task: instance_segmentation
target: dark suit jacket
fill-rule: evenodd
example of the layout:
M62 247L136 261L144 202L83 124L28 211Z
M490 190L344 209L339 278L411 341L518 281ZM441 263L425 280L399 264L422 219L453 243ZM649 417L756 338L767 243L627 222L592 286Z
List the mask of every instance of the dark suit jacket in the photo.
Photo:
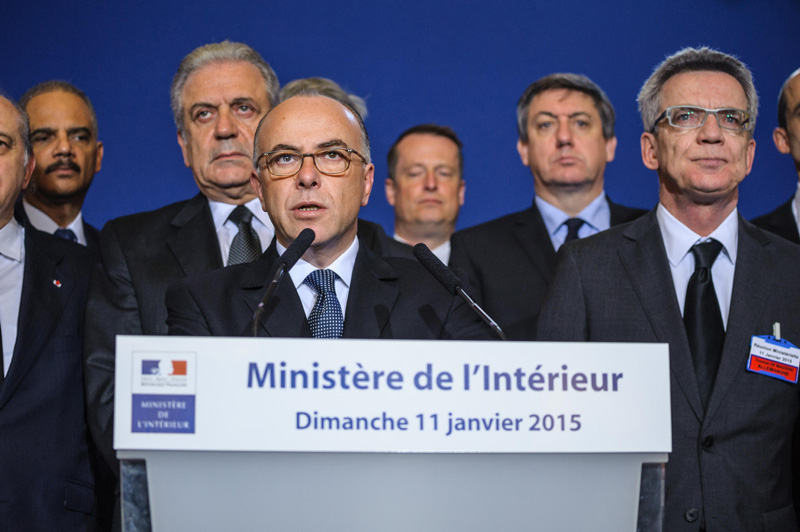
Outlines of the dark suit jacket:
M654 211L634 222L561 247L557 269L539 319L537 339L563 341L636 342L664 342L669 344L672 424L672 451L666 469L665 532L696 531L704 520L706 531L796 531L791 485L792 431L800 408L797 385L745 371L751 336L771 334L773 322L781 323L782 337L800 346L800 277L796 274L800 263L800 248L763 231L740 218L737 257L726 337L720 364L707 411L702 406L689 347L657 219ZM699 519L689 523L686 517L695 508Z
M555 268L555 250L535 202L530 208L477 226L456 232L451 239L450 266L466 272L471 287L475 290L472 297L500 326L510 340L534 340L537 316ZM632 220L642 215L647 211L617 205L609 201L611 215L610 220L612 226Z
M773 211L751 221L753 224L761 228L777 235L796 244L800 244L800 235L798 231L797 223L792 212L791 205L794 200L793 196L790 200Z
M417 262L400 258L380 258L362 244L357 255L346 309L343 336L347 338L384 338L435 339L440 338L491 339L491 332L462 301L450 294ZM234 266L176 283L167 292L168 321L170 334L228 336L250 336L252 317L271 277L270 272L278 256L274 242L260 259L249 264ZM265 307L258 335L289 337L312 337L299 297L291 279L287 275Z
M16 343L10 369L0 390L0 527L4 530L41 530L78 531L93 530L97 527L95 481L91 467L88 433L85 414L81 357L85 302L91 268L91 257L85 248L28 227L25 232L25 264Z
M172 204L156 210L122 217L109 221L101 232L102 263L96 267L92 277L87 309L85 349L86 390L90 429L107 463L118 472L118 467L113 446L113 417L115 340L117 334L138 335L167 335L165 295L168 286L179 280L223 267L223 261L208 201L203 195L199 194L192 199ZM386 235L377 224L359 220L359 235L363 235L368 247L378 246Z

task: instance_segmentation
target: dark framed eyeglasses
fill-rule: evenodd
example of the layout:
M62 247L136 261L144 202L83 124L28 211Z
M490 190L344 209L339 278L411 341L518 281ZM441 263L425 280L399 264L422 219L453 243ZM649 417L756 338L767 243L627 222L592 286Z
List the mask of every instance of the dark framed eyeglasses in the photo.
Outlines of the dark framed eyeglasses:
M703 126L709 114L713 114L716 118L718 126L723 129L739 132L752 130L753 124L749 113L743 110L734 108L708 109L696 106L673 106L667 108L654 122L651 132L655 132L657 124L665 118L671 126L679 128L690 129L699 128Z
M277 150L260 154L255 164L259 170L267 170L271 176L278 178L286 178L294 176L301 170L303 162L306 157L311 157L316 168L320 173L330 176L339 176L345 174L350 167L353 155L359 156L363 165L367 163L366 159L354 149L348 148L325 148L312 153L302 153L291 150Z

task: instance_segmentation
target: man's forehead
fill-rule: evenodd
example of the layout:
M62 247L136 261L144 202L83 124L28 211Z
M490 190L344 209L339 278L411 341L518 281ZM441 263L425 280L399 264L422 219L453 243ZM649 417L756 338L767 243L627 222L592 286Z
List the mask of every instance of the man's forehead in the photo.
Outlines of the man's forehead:
M20 125L21 117L17 109L6 99L0 96L0 134L13 139L19 142L20 130Z
M668 101L666 106L662 101L662 108L670 105L689 104L700 105L713 100L717 106L747 106L745 90L737 79L726 72L709 70L679 72L671 77L664 84L661 91L661 100L674 100ZM687 97L697 101L684 101Z
M351 148L360 140L360 128L354 115L344 106L332 99L319 96L296 96L281 103L265 117L262 132L259 137L259 146L264 148L277 144L283 144L306 148L317 146L339 138Z
M403 138L397 145L398 157L411 158L418 156L434 154L449 157L457 157L458 147L452 140L444 136L431 133L413 133Z
M68 114L73 118L78 114L89 123L91 113L85 102L79 96L63 91L51 91L34 96L27 104L26 109L32 122L40 119L55 118L59 115Z
M185 100L184 104L187 108L196 103L214 103L218 101L232 101L236 99L267 99L267 91L266 82L257 68L249 62L243 61L226 61L224 62L211 62L191 73L184 84L182 91Z
M583 112L591 114L598 114L595 102L590 95L582 91L576 89L562 88L552 88L541 92L532 99L529 111L529 114L534 114L551 112L556 106L561 107L565 105L569 107L575 112Z

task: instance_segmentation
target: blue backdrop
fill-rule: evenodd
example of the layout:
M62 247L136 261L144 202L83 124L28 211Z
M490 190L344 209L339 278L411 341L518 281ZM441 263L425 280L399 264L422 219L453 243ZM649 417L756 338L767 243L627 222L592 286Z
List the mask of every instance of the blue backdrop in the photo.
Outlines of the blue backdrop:
M306 76L326 76L366 99L370 113L366 122L372 141L378 186L362 216L392 228L392 213L383 193L386 151L399 132L420 122L435 122L452 126L464 141L466 201L458 226L464 228L528 206L532 197L532 178L516 154L515 105L525 87L539 77L559 70L586 74L605 89L617 110L619 145L615 161L606 168L606 188L613 200L649 209L657 200L657 179L641 164L639 142L642 129L635 102L639 88L658 62L681 47L707 45L738 56L751 67L762 102L755 136L757 146L754 170L741 187L740 211L747 217L759 216L787 199L794 191L798 180L791 159L776 152L770 136L776 124L776 96L785 77L800 65L800 0L719 0L529 1L282 2L210 1L66 2L13 1L4 6L0 88L16 99L31 85L49 79L66 79L87 92L96 109L106 156L85 203L85 219L99 227L112 217L154 208L195 195L197 190L190 172L183 165L169 106L168 86L182 57L200 44L227 39L249 43L272 65L282 83Z

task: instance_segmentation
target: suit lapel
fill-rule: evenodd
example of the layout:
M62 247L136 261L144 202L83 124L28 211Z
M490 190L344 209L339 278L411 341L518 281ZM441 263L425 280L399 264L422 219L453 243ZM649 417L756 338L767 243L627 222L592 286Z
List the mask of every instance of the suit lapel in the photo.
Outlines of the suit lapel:
M276 291L265 307L260 320L260 330L272 337L311 337L311 332L299 297L290 276L286 271ZM267 251L258 259L249 265L242 281L242 303L252 316L261 300L274 273L273 269L279 258L274 238ZM244 334L250 336L252 328L249 323Z
M64 275L59 266L64 257L58 252L41 247L38 242L39 234L30 227L26 229L24 274L15 348L11 364L0 394L0 408L4 405L31 369L41 357L49 340L52 336L74 287L72 278Z
M740 216L739 220L737 260L735 266L731 303L722 355L710 401L706 419L710 419L714 412L718 408L736 376L744 366L749 352L750 338L754 325L760 322L759 318L763 312L771 291L772 278L762 273L769 270L771 264L779 263L781 258L774 256L773 249L768 246L769 241L763 238ZM772 331L762 331L761 334L768 334Z
M534 200L532 207L521 212L514 221L513 234L532 263L543 279L549 281L553 276L556 262L554 247Z
M398 290L390 283L397 280L397 274L388 263L375 255L365 245L360 245L353 272L352 279L345 316L343 338L380 338L386 326L398 296Z
M167 244L187 277L193 275L224 267L208 201L203 195L199 194L188 202L170 222L175 231L166 238Z
M698 419L703 419L703 411L688 343L661 234L654 210L627 226L623 234L630 244L619 249L619 255L629 279L635 290L657 340L669 344L671 370L682 391Z

